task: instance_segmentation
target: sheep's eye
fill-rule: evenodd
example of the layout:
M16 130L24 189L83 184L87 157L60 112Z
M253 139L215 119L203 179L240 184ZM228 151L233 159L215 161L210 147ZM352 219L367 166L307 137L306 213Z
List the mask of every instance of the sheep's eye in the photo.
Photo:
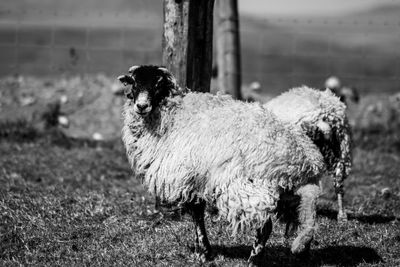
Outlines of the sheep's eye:
M159 95L161 92L162 91L160 87L155 87L154 93L155 95Z
M134 94L135 90L133 90L133 87L125 90L125 95L128 99L132 99L134 98Z

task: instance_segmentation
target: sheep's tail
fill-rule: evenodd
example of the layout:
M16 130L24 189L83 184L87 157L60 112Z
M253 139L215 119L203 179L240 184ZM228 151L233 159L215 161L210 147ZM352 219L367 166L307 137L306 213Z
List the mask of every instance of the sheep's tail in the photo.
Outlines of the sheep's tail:
M248 228L260 228L273 214L276 209L279 196L278 190L273 190L272 190L267 186L263 186L261 182L255 182L248 181L244 182L239 180L222 189L219 190L216 204L219 210L220 215L226 218L230 225L233 235ZM272 193L272 191L276 191L277 194Z
M343 194L343 183L349 174L351 170L352 164L352 142L351 131L350 126L346 118L343 127L339 127L335 129L334 134L334 138L338 141L340 149L339 154L338 160L335 165L333 170L335 179L335 190L337 194Z

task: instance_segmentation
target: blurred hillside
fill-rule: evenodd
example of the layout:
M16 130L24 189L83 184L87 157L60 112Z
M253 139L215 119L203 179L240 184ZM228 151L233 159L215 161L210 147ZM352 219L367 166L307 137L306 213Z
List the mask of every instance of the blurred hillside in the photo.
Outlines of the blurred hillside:
M270 92L274 93L276 88L286 88L303 84L320 87L328 75L338 75L344 83L358 87L362 93L373 92L388 92L399 91L400 61L398 48L400 44L399 23L400 5L391 5L339 17L280 17L272 16L268 19L243 17L241 18L243 61L243 69L245 81L258 80L265 86L272 86Z
M241 20L242 67L244 84L259 80L265 93L276 94L290 87L305 84L316 87L321 87L326 77L333 74L339 76L344 83L358 87L361 93L372 92L391 92L398 91L400 87L400 55L398 49L400 44L399 23L400 6L394 4L348 14L331 16L272 16L266 17L242 15ZM125 71L131 64L161 64L162 12L162 1L128 0L103 1L91 0L79 1L75 0L59 1L46 0L36 1L15 1L7 0L2 2L0 12L0 75L21 74L48 76L60 74L103 73L113 76Z

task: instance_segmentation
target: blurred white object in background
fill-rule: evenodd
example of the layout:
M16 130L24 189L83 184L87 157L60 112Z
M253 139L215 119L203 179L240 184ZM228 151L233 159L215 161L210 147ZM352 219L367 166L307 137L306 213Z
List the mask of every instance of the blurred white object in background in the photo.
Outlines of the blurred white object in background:
M257 92L260 91L261 87L261 84L257 81L253 81L255 82L250 83L249 88L252 90Z
M69 121L68 117L64 115L59 115L57 119L58 119L58 124L62 126L63 127L68 128L69 126Z
M272 99L272 96L263 92L262 89L260 82L256 81L254 81L247 85L242 85L241 89L242 99L246 101L252 102L257 101L255 102L265 103Z
M101 136L103 135L97 132L94 132L92 136L93 140L97 141L101 141L104 140L103 136Z
M22 107L27 106L29 106L35 103L36 102L36 98L33 96L28 95L28 96L26 95L22 95L24 96L21 96L19 100L20 104Z
M386 199L390 197L391 195L391 191L389 187L385 187L387 188L383 188L381 191L381 193L382 197Z
M325 87L331 89L339 89L341 87L341 83L338 77L334 76L330 76L325 82Z
M68 101L68 97L66 95L62 95L60 98L60 103L62 104L66 104Z

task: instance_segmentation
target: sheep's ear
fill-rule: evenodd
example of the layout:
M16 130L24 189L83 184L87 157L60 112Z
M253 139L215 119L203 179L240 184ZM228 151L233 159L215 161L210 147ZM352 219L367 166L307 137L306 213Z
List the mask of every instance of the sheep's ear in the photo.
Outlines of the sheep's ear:
M141 66L135 65L133 66L131 66L128 71L130 74L133 74L135 70L139 68Z
M126 86L129 84L131 85L134 84L134 79L130 76L126 75L122 75L118 77L118 80Z

